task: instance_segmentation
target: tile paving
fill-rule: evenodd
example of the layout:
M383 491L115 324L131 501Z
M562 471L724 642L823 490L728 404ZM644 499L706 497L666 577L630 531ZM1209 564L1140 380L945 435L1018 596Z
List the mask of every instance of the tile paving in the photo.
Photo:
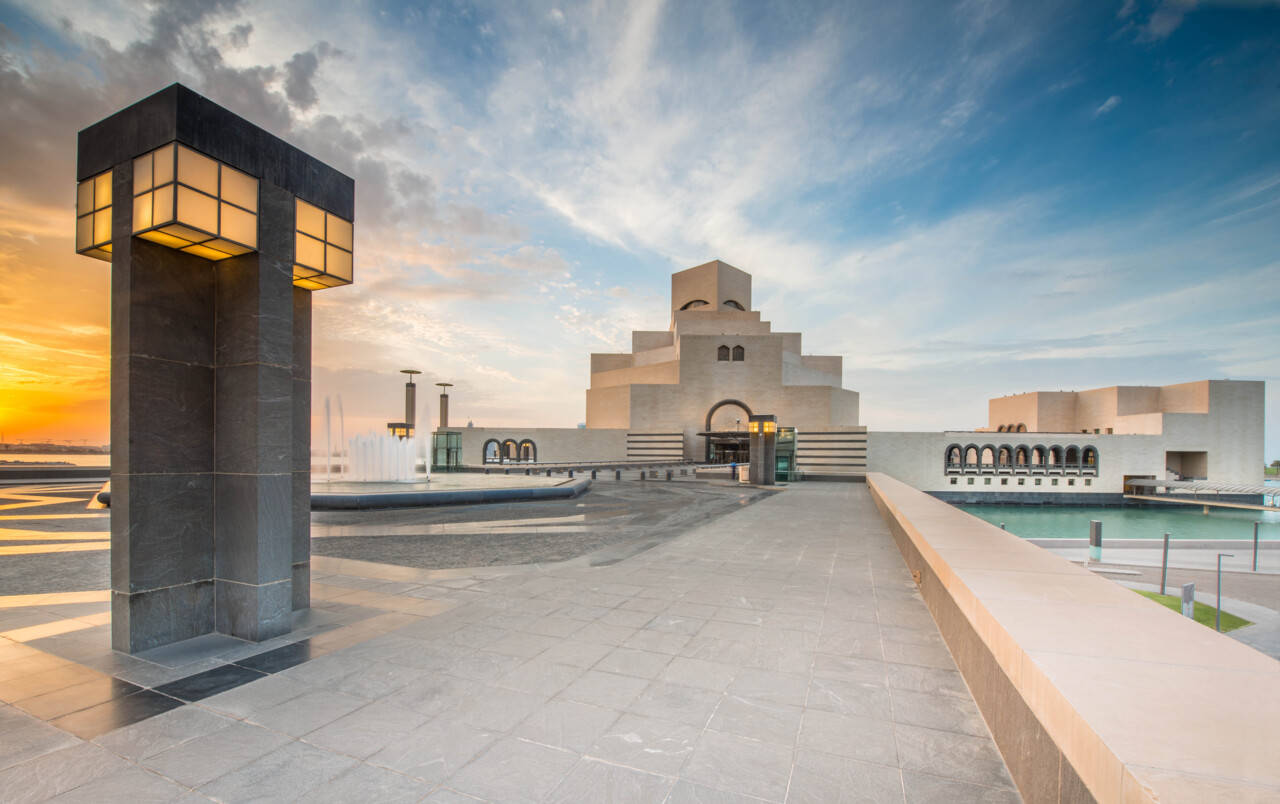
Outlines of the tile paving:
M58 635L0 643L0 800L176 801L225 800L773 802L794 801L1018 801L1008 773L869 496L861 485L806 483L678 531L663 532L636 549L554 563L444 570L318 556L313 581L315 604L289 638L253 646L213 639L143 658L103 655L101 623L77 627L77 645ZM79 737L23 710L48 705L60 712L79 685L101 707L144 694L170 703L168 709L127 725L102 720ZM6 630L59 623L58 606L46 605L53 617L11 618ZM89 602L76 616L94 616L107 604Z

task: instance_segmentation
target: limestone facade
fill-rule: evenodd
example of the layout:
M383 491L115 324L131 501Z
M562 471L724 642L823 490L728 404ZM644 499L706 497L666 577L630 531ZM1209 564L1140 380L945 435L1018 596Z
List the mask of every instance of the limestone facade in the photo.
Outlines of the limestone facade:
M718 260L672 274L670 322L666 330L633 332L630 353L591 354L591 383L586 393L586 429L621 429L633 433L682 433L685 458L702 461L707 455L703 432L745 430L749 413L776 413L779 425L797 427L802 445L804 432L850 432L860 435L858 393L842 388L842 356L803 355L800 332L777 332L751 307L752 279L749 274ZM844 454L838 456L865 464L865 442L860 455Z

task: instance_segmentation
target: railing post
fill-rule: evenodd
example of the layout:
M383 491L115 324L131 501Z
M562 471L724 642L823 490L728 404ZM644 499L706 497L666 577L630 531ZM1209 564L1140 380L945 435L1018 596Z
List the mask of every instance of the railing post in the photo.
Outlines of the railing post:
M1166 588L1170 534L1166 531L1163 535L1163 549L1160 594L1165 596L1166 592Z

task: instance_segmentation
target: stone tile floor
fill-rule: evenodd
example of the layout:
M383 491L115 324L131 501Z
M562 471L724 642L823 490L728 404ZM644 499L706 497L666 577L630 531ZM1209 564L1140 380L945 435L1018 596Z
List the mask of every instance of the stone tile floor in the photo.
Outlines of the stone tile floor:
M443 571L319 556L314 562L314 604L290 637L254 647L215 636L136 657L102 658L105 600L0 608L0 717L0 800L197 801L205 800L671 802L1018 801L1006 769L863 485L801 483L641 551L599 563L589 556L554 564ZM132 700L160 711L123 727L82 713ZM15 626L26 611L57 612L60 619ZM56 715L96 696L102 703Z

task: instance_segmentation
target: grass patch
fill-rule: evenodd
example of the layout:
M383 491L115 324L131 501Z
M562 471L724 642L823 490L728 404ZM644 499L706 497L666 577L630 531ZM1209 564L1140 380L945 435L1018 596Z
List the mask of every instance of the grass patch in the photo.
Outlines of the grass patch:
M1176 612L1181 613L1181 598L1169 595L1162 595L1156 592L1134 590L1139 594L1164 606ZM1216 608L1196 601L1194 605L1194 620L1209 627L1214 628ZM1224 633L1253 623L1223 610L1221 616L1221 626Z

